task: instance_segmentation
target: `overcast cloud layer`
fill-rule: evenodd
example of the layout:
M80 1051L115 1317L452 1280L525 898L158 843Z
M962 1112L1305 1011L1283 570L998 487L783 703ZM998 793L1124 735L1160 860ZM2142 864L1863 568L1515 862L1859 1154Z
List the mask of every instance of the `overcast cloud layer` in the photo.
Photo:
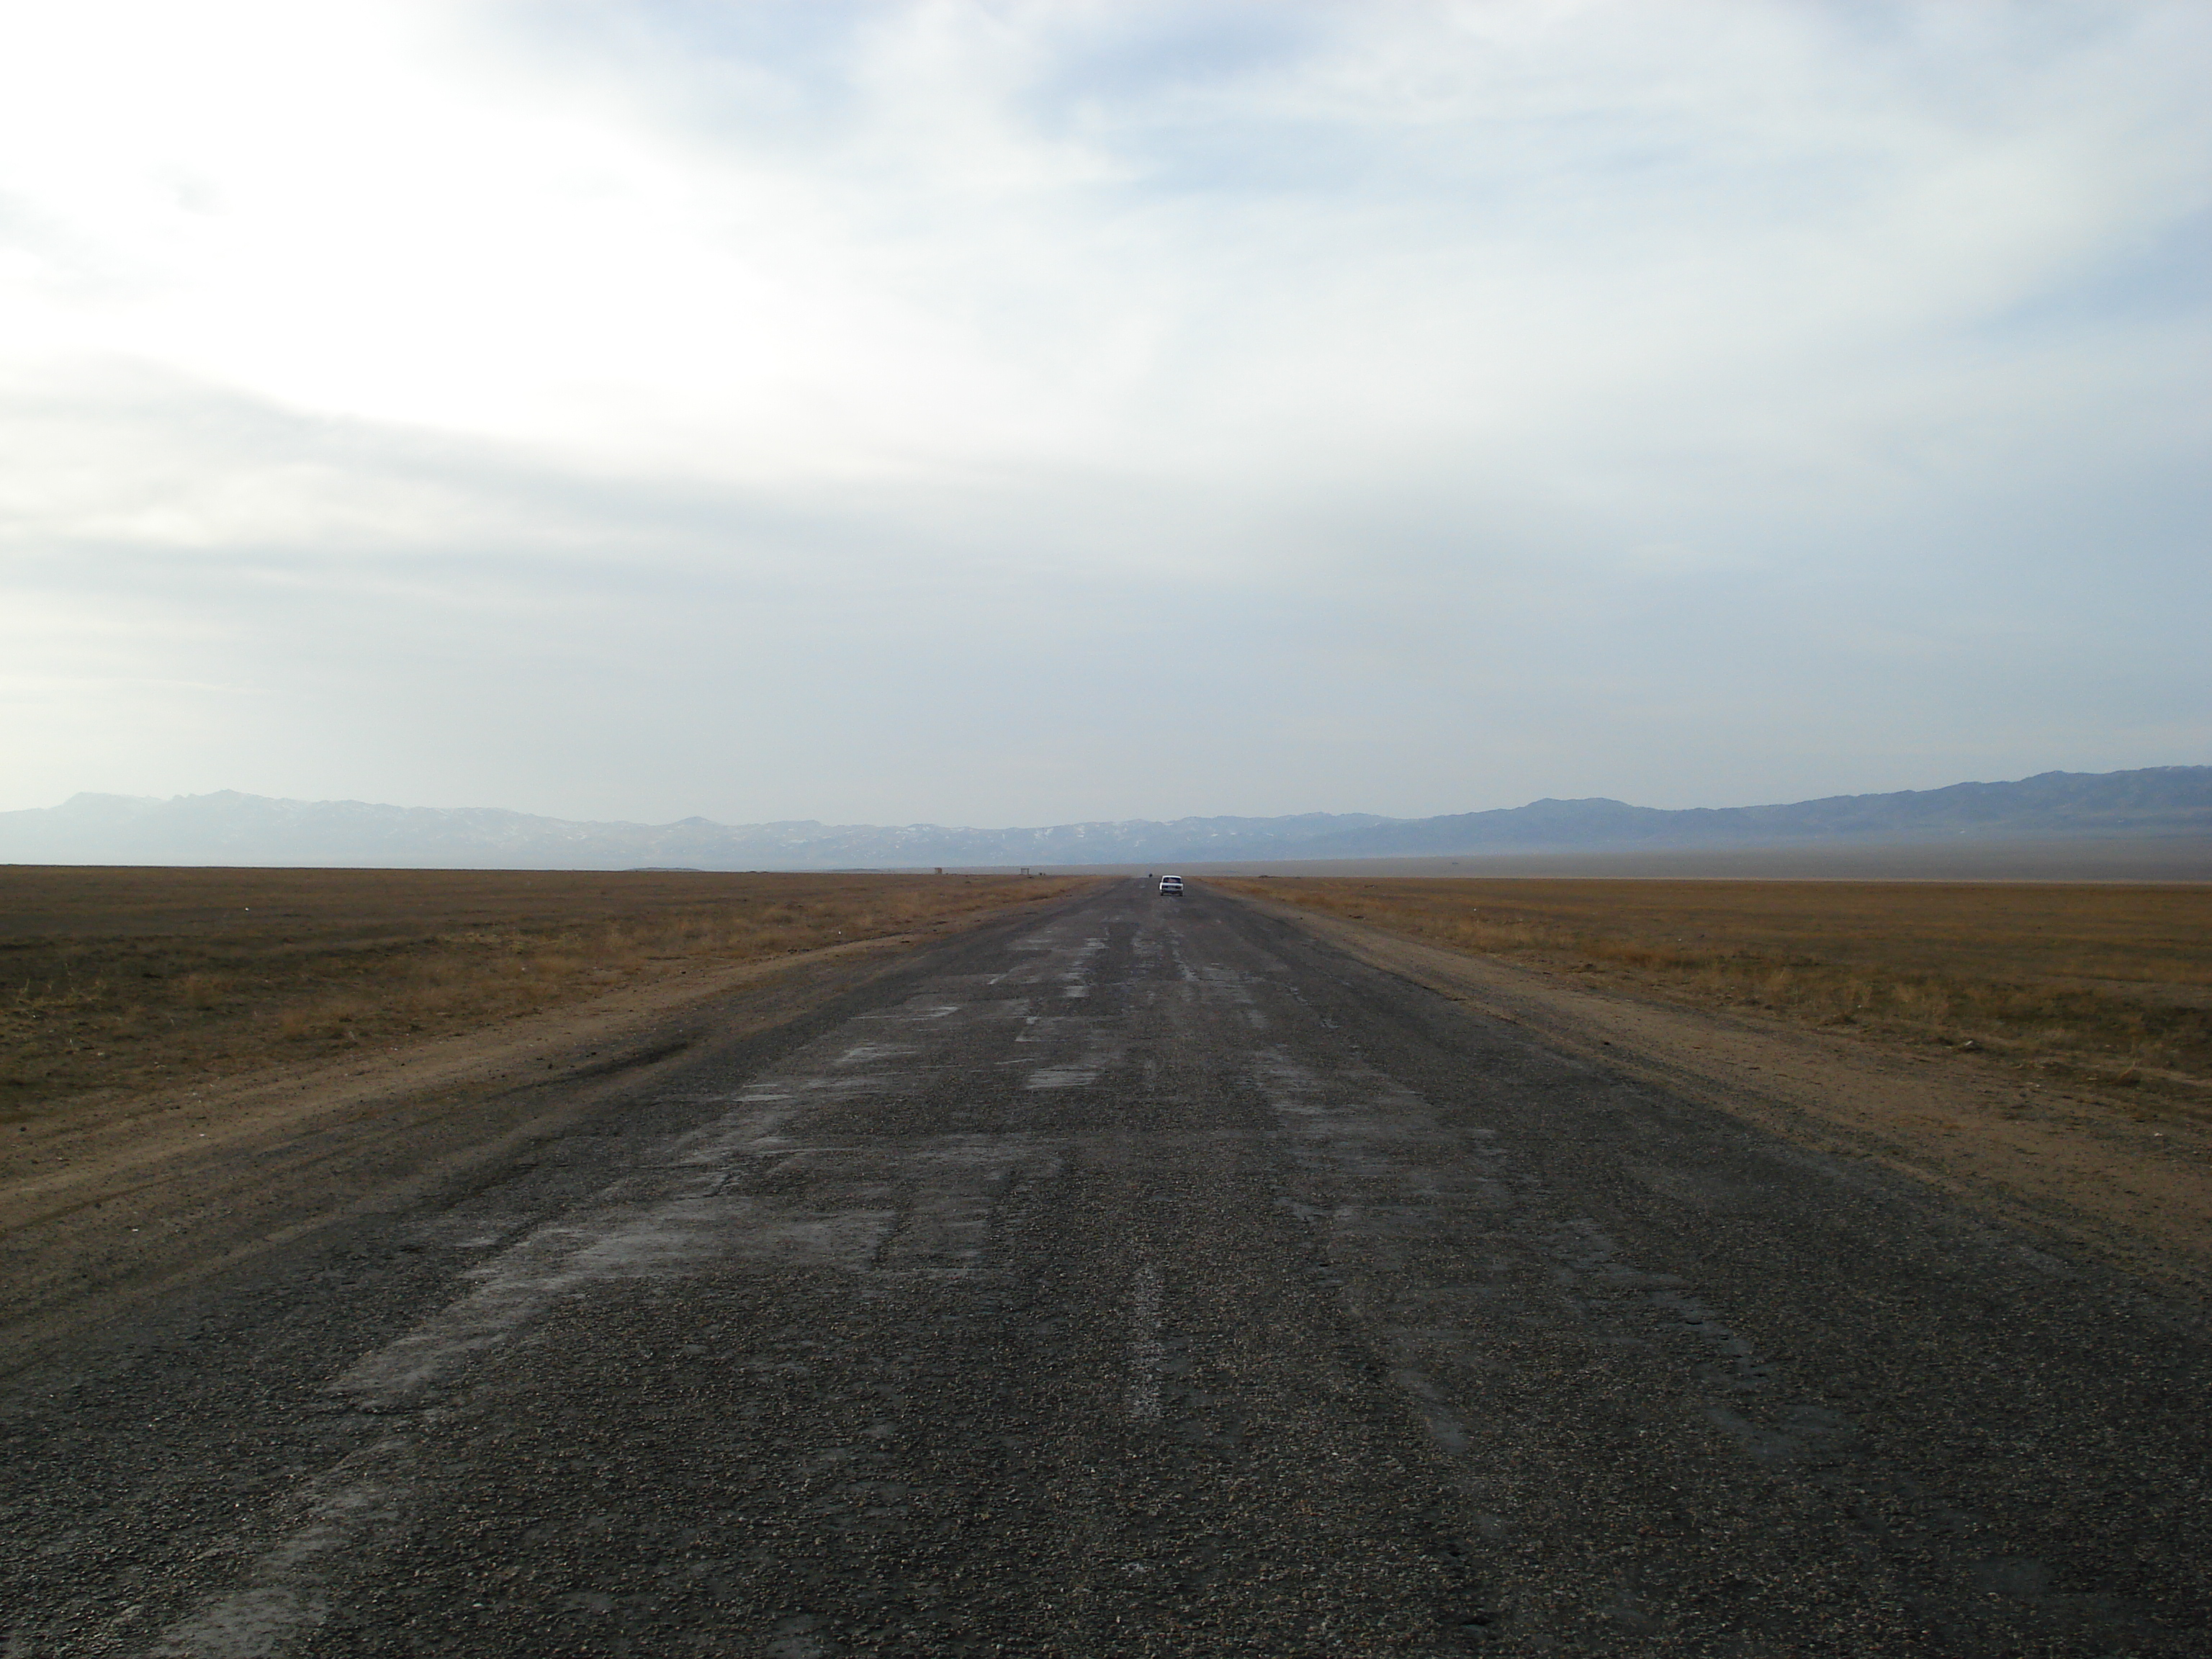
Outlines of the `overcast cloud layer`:
M7 566L0 808L48 805L80 788L494 805L574 817L999 823L1316 810L1421 815L1598 793L1663 806L1740 803L2212 759L2212 564L2205 544L2212 9L2185 3L230 3L0 7L0 523Z

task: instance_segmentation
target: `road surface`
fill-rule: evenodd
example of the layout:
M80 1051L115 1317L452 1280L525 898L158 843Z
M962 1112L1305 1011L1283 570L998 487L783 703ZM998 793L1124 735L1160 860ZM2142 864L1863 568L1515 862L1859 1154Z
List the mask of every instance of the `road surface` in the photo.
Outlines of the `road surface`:
M1882 1170L1806 1152L1355 963L1282 921L1201 889L1177 902L1131 881L944 945L775 1036L694 1054L523 1157L426 1206L334 1224L16 1377L7 1400L0 1651L9 1655L721 1655L2203 1654L2212 1651L2206 1345L2199 1312L2045 1249Z

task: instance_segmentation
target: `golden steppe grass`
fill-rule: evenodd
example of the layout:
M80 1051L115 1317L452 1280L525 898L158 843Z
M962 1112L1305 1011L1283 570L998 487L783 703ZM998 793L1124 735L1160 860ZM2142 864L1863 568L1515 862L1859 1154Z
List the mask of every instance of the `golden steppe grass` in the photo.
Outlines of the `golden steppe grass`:
M1677 880L1262 878L1212 884L1358 921L1429 942L1680 1002L1748 1008L1819 1026L1855 1028L1892 1040L1985 1050L1993 1059L2041 1067L2161 1109L2212 1109L2212 885Z
M96 1091L155 1087L193 1077L232 1076L275 1064L403 1045L587 999L643 979L950 926L964 916L1074 890L1079 879L954 876L97 868L0 866L0 1121L25 1122Z

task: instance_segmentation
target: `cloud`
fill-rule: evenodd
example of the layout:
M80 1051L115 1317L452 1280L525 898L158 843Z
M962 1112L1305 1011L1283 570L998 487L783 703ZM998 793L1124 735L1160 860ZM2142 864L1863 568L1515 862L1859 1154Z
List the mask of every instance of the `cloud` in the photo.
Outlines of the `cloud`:
M1587 792L1683 805L2201 757L2204 675L2179 620L2203 600L2207 115L2199 95L2212 28L2194 6L954 4L88 4L0 20L0 534L46 686L10 769L26 805L78 788L219 788L509 805L570 814L1013 820L1304 808L1430 812Z

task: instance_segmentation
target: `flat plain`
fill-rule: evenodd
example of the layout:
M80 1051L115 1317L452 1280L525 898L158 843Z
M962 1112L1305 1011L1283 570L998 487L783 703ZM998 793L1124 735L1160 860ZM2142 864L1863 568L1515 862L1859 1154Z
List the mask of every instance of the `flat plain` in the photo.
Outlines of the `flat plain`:
M1189 861L1181 872L1205 877L1300 876L1346 878L1585 878L2003 882L2134 882L2212 883L2212 837L2178 834L2100 837L1987 838L1957 836L1935 842L1811 841L1791 844L1736 847L1576 849L1339 859ZM1133 873L1129 866L1097 866L1102 872Z

